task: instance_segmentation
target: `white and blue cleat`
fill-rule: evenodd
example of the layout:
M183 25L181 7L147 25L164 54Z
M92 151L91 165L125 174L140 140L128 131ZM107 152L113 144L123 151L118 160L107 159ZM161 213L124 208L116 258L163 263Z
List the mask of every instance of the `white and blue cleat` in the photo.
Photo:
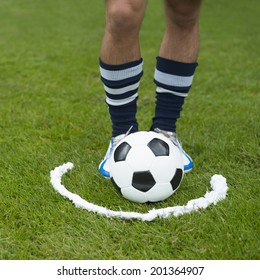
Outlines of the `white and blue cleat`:
M178 145L178 147L182 153L183 162L184 166L184 172L186 173L192 170L193 166L193 162L190 156L183 150L181 145L179 141L175 132L171 132L159 129L160 128L155 128L154 131L158 133L162 134L166 137L170 139L177 147Z
M124 139L127 135L128 134L124 134L114 137L112 137L109 143L109 145L106 153L105 156L101 162L99 166L99 171L104 177L108 178L112 177L110 175L109 160L112 154L114 149L120 141Z

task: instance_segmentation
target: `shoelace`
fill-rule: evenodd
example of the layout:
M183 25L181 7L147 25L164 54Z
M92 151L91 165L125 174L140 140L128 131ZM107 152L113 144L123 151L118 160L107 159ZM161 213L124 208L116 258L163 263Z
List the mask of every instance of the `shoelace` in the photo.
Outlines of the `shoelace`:
M130 132L133 127L132 125L127 132L125 133L127 134L122 134L117 136L113 138L112 151L118 143L123 139L128 136Z
M155 128L154 131L158 133L160 133L170 139L176 146L180 146L180 144L177 138L177 137L176 133L172 132L167 132L169 131L162 130L158 128Z

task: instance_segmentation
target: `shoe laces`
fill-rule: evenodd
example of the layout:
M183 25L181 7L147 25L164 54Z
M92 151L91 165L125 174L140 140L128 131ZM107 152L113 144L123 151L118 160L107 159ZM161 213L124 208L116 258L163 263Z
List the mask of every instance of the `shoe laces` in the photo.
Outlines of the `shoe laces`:
M173 143L175 145L179 147L181 146L179 141L175 132L173 132L162 130L158 128L155 128L154 131L161 134L170 139Z
M131 126L128 131L124 134L123 134L113 137L112 150L114 150L115 146L126 137L128 136L130 132L133 127L134 126Z

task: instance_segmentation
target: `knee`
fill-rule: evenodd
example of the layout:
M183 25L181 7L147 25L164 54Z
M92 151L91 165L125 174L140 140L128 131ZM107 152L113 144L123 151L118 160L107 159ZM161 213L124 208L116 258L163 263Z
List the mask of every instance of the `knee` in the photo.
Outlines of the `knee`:
M139 3L144 1L130 1L127 3L123 3L119 1L111 1L111 4L107 6L106 13L106 29L115 36L119 35L120 36L124 35L129 37L129 34L138 34L144 15L145 8L144 3Z
M175 25L176 26L181 29L190 29L194 27L198 24L200 8L201 0L190 0L176 1L168 0L166 5L166 13L168 22Z

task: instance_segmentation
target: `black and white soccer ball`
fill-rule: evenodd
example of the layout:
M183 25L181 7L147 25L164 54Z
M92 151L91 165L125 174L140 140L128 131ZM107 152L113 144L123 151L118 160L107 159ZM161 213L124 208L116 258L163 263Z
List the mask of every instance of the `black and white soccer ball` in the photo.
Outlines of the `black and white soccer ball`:
M141 131L129 135L122 140L115 148L110 159L110 169L111 179L124 197L132 201L140 203L161 201L171 196L177 189L180 185L184 174L182 156L179 148L169 139L163 135L150 131Z

